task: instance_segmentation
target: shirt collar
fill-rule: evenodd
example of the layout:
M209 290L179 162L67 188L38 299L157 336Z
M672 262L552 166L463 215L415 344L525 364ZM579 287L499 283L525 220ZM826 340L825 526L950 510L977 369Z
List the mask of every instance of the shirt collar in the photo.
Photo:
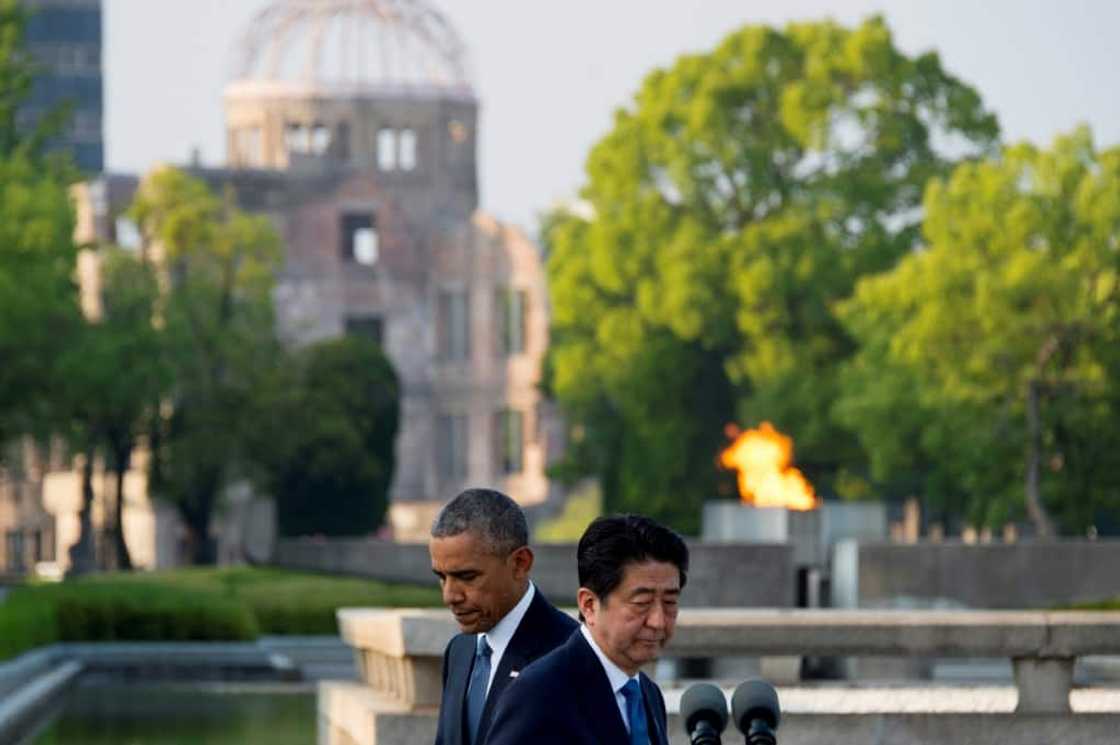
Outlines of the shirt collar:
M613 662L609 659L596 642L586 624L580 624L580 630L603 666L611 686L612 691L618 694L626 683L632 680L638 680L638 675L630 676Z
M535 594L535 588L531 580L526 591L518 602L492 629L482 634L486 639L488 644L492 650L494 658L500 658L511 641L522 620L526 614Z

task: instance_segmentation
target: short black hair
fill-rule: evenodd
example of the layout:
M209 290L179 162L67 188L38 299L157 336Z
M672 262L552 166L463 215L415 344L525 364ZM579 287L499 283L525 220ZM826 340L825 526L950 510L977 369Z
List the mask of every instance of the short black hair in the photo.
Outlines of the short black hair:
M529 533L526 517L518 504L505 494L493 489L471 488L460 493L443 507L434 521L430 532L433 538L451 537L470 531L482 539L487 551L495 555L504 556L529 543Z
M688 548L682 538L674 531L643 515L626 514L599 517L588 526L580 540L577 549L578 578L580 586L590 590L601 599L605 599L621 584L626 564L651 560L673 564L679 569L681 588L686 584L689 558Z

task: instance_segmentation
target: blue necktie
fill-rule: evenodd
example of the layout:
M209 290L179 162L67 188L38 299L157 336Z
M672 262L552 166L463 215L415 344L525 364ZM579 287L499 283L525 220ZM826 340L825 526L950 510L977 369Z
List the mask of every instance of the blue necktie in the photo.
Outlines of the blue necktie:
M645 708L639 685L636 680L631 679L622 687L621 691L625 699L630 727L630 745L650 745L651 743L649 735Z
M467 700L467 717L469 729L469 741L475 744L486 699L491 667L491 657L492 651L484 635L478 634L476 652L471 670Z

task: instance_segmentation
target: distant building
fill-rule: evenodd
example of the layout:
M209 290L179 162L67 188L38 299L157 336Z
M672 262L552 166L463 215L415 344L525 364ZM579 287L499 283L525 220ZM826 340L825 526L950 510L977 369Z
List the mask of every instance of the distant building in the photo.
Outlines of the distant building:
M542 252L520 231L478 210L477 151L478 102L467 77L464 46L442 16L420 0L277 0L253 20L244 41L241 75L225 89L229 165L222 169L187 168L222 192L230 188L243 209L269 216L284 241L285 260L274 298L282 336L298 346L347 334L367 336L381 343L402 381L401 421L390 509L392 530L399 539L425 539L432 517L445 501L467 486L499 487L525 506L553 506L562 496L545 474L563 444L559 417L539 390L550 325ZM44 469L41 501L47 512L28 513L21 552L65 567L68 547L78 538L79 480L76 471ZM178 563L180 531L174 510L149 498L141 453L125 483L125 531L138 566L159 567ZM79 240L130 243L139 236L121 215L136 191L137 177L107 174L75 188ZM256 557L269 540L261 525L269 509L242 489L220 521L219 552L225 559L238 559L249 546ZM96 315L97 263L88 251L80 264L86 311ZM100 503L112 504L111 479L98 468L95 489ZM56 550L33 551L34 531L54 537ZM104 526L105 507L96 507L94 524Z
M31 130L41 118L61 105L68 105L70 117L64 129L50 144L51 148L70 151L78 167L86 174L100 173L104 166L102 45L102 0L22 0L29 13L25 37L26 47L38 69L30 97L20 110L17 121L22 130Z
M551 487L544 470L560 446L556 417L538 389L548 338L548 299L541 251L522 232L478 211L478 103L468 77L465 47L450 24L427 3L413 0L324 0L313 4L277 1L255 18L243 43L240 75L225 91L229 169L201 174L217 184L233 184L243 206L272 214L285 239L287 259L276 300L284 335L300 344L344 334L366 334L382 343L403 383L402 421L391 513L397 534L424 536L435 510L465 485L496 485L526 505L546 502Z

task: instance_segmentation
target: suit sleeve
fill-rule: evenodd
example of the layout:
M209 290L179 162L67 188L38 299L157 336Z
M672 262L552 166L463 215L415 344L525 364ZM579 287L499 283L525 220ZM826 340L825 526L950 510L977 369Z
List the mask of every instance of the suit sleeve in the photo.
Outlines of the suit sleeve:
M454 636L445 649L443 658L442 671L441 709L437 717L437 734L433 745L444 745L445 741L445 735L443 725L444 720L442 708L447 699L446 694L449 661L451 648L454 641Z
M486 739L486 745L525 745L530 742L536 745L567 745L561 718L556 716L556 707L551 705L546 691L532 681L516 680L506 689L498 703L493 722Z

